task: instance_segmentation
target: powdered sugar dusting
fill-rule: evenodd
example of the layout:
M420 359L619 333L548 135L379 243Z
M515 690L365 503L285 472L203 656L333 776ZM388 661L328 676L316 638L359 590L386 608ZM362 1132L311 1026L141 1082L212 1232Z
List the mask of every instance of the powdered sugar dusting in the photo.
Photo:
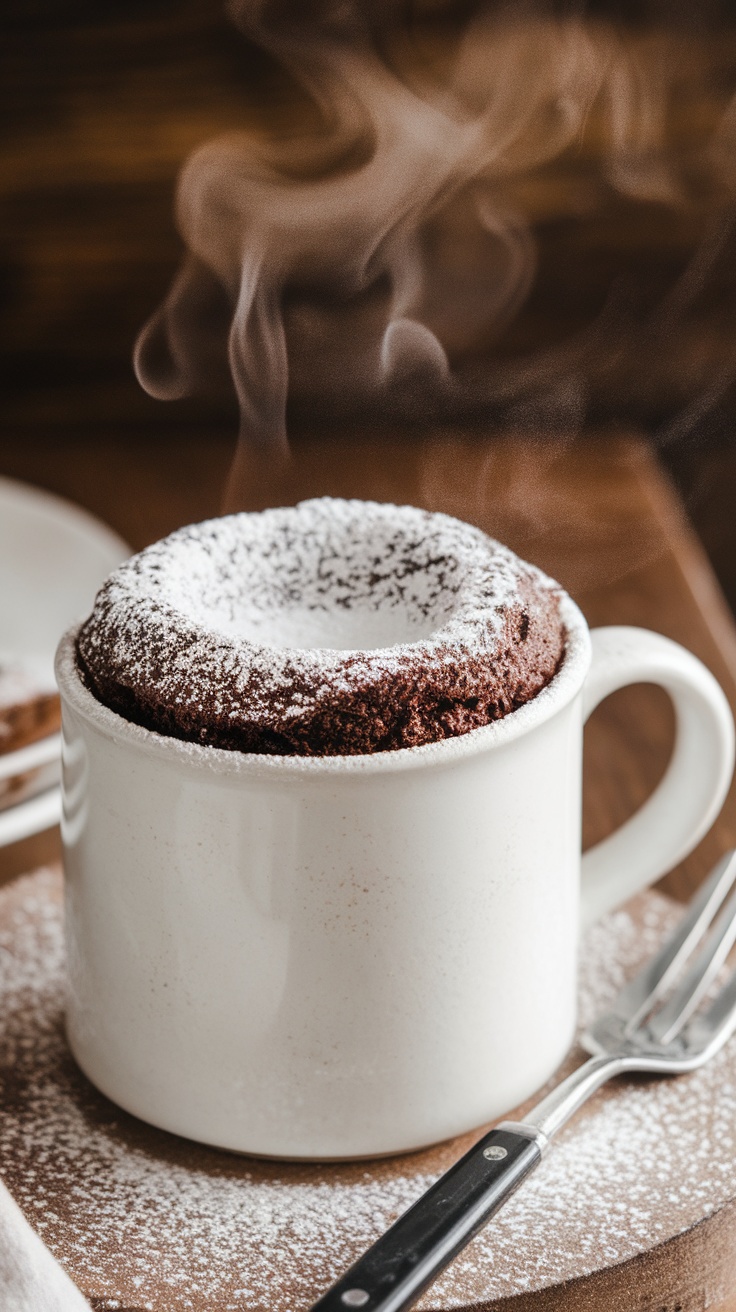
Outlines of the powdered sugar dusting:
M0 892L0 1069L4 1115L0 1127L0 1169L29 1219L97 1307L210 1312L292 1312L306 1306L464 1149L470 1139L391 1161L320 1166L257 1162L194 1146L143 1125L122 1113L89 1086L68 1055L62 1031L64 969L59 872L45 869ZM669 1080L627 1080L605 1089L565 1131L536 1173L421 1301L423 1309L469 1308L486 1301L559 1283L627 1259L685 1230L736 1196L736 1043L732 1042L711 1064L693 1075ZM594 928L586 939L581 966L581 1020L590 1019L656 945L679 913L668 901L650 893Z
M467 730L497 718L536 694L557 672L563 643L556 584L479 530L450 517L410 507L322 498L291 507L226 517L181 529L120 566L98 594L93 615L79 634L78 647L84 672L99 699L137 722L186 739L246 750L324 754L411 746ZM351 745L351 736L365 711L374 731L369 747ZM429 729L413 703L418 673L429 698ZM330 734L336 720L340 722L339 746L326 746L320 733Z
M0 712L29 700L38 695L41 690L37 683L23 667L7 664L0 662Z
M264 646L263 659L276 662L275 650L282 646L299 650L299 661L312 661L312 651L347 650L409 645L444 628L452 640L473 641L481 610L483 624L498 632L501 622L493 606L506 607L518 596L518 577L530 571L510 551L471 526L450 517L405 506L321 498L289 508L226 517L181 529L118 569L111 592L122 604L135 605L151 619L163 605L207 631ZM363 631L381 620L394 640L371 642ZM328 641L309 641L312 632ZM284 638L293 629L293 641Z

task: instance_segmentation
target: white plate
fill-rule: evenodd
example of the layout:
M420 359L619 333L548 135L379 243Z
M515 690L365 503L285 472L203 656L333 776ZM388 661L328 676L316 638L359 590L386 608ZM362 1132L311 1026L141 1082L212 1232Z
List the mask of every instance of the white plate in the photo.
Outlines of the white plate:
M0 478L0 654L28 663L47 686L53 686L53 659L60 636L73 622L88 613L101 582L131 551L124 541L88 513L54 495L11 480ZM58 815L58 789L12 807L0 815L0 846L46 828ZM7 775L10 762L28 769L33 764L24 757L30 748L0 757ZM48 782L48 774L39 774L38 783Z
M130 548L113 532L83 510L55 496L23 484L0 477L0 650L29 661L53 685L53 658L58 641L67 627L90 611L99 584L130 552Z

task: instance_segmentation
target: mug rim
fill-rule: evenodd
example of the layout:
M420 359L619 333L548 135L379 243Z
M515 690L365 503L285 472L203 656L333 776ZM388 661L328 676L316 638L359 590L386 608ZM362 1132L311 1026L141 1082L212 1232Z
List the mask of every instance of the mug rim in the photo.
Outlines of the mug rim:
M462 734L417 746L360 755L303 756L248 753L205 745L167 736L130 721L97 700L82 681L76 662L75 645L81 622L71 627L63 636L56 652L55 671L62 703L67 702L98 736L178 765L188 770L200 770L215 774L291 778L303 781L320 776L373 775L458 763L486 751L499 749L548 721L573 700L581 688L591 662L590 633L584 616L573 600L560 589L560 611L566 633L565 655L557 674L535 697L505 717Z

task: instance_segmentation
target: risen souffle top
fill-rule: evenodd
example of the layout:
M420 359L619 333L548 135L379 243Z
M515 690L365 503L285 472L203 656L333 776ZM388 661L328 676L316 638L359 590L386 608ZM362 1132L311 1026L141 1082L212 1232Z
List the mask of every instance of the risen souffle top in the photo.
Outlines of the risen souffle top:
M464 733L507 715L536 695L553 678L563 657L565 636L559 612L559 588L550 579L477 529L452 518L410 507L322 498L291 507L230 516L183 528L121 565L104 584L77 641L78 664L85 683L100 701L127 719L162 734L219 748L280 755L353 755L410 747Z

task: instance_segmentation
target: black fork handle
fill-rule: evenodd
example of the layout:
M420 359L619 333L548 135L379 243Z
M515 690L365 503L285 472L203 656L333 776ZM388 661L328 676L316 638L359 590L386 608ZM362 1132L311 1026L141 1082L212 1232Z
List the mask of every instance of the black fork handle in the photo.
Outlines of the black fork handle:
M416 1301L420 1295L503 1204L542 1157L538 1141L509 1128L500 1127L489 1132L429 1188L312 1308L310 1312L347 1312L351 1309L361 1309L365 1312L402 1312Z

